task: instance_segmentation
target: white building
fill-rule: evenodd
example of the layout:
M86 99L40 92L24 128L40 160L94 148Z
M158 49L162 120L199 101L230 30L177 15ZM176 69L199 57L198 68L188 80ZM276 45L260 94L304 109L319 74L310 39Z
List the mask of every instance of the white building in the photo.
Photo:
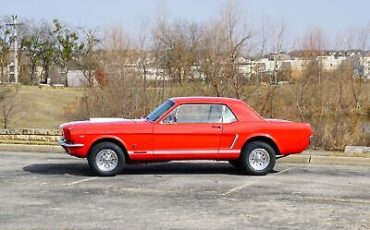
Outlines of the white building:
M368 79L370 79L370 57L368 56L369 57L364 57L363 60L364 72L364 76Z
M319 56L318 58L320 61L324 70L331 71L338 69L341 64L348 58L344 56L339 56L331 55L329 56Z
M81 70L70 70L69 72L68 70L67 76L68 86L74 87L78 87L85 86L87 82L86 78L83 74L83 71Z

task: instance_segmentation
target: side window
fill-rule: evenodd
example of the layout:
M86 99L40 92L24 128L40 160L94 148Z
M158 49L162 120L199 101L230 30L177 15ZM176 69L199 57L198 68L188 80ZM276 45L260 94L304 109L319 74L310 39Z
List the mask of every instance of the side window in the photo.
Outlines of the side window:
M176 109L169 115L163 120L163 123L175 123L173 122L180 123L222 123L223 105L217 104L185 104L180 106Z
M228 106L224 106L225 110L224 108L223 121L223 123L231 123L237 121L237 119Z

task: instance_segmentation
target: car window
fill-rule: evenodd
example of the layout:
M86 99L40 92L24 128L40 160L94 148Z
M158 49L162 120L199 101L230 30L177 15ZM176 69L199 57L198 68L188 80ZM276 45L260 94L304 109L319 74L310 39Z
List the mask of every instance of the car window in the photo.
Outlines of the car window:
M237 119L233 113L228 106L224 106L225 108L223 116L223 123L231 123L237 121Z
M151 121L153 122L155 121L172 107L175 103L173 101L169 100L163 103L163 104L159 106L150 113L146 118Z
M217 104L185 104L181 105L177 108L168 116L163 121L163 123L174 123L172 122L181 123L222 123L223 105Z

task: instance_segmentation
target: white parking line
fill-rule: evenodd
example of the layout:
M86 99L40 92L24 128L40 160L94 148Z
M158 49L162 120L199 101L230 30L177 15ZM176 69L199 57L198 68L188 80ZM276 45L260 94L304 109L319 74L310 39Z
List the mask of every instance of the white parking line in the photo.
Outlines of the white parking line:
M77 184L89 181L98 178L96 177L90 177L88 178L83 179L76 181L72 182L63 184L64 186L68 186Z
M293 169L298 168L296 167L290 167L292 168L288 168L283 170L276 173L276 175L282 174Z
M238 186L235 187L220 195L224 195L223 196L231 194L241 190L245 188L258 182L259 182L265 178L263 177L262 177L257 180L253 181L249 181L246 183L242 185ZM282 174L295 168L298 168L296 167L290 167L292 168L288 168L281 171L275 174L276 175Z
M258 181L250 181L244 184L233 188L222 194L220 195L226 196L224 195L228 195L235 192L243 189L247 187L256 183Z

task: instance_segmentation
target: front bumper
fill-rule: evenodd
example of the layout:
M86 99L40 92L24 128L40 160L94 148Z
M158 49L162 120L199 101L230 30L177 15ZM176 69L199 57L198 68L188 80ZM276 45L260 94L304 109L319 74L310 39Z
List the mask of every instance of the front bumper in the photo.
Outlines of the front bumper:
M59 145L65 148L79 148L84 147L84 144L76 143L71 143L67 142L67 140L63 138L61 138L58 142Z

